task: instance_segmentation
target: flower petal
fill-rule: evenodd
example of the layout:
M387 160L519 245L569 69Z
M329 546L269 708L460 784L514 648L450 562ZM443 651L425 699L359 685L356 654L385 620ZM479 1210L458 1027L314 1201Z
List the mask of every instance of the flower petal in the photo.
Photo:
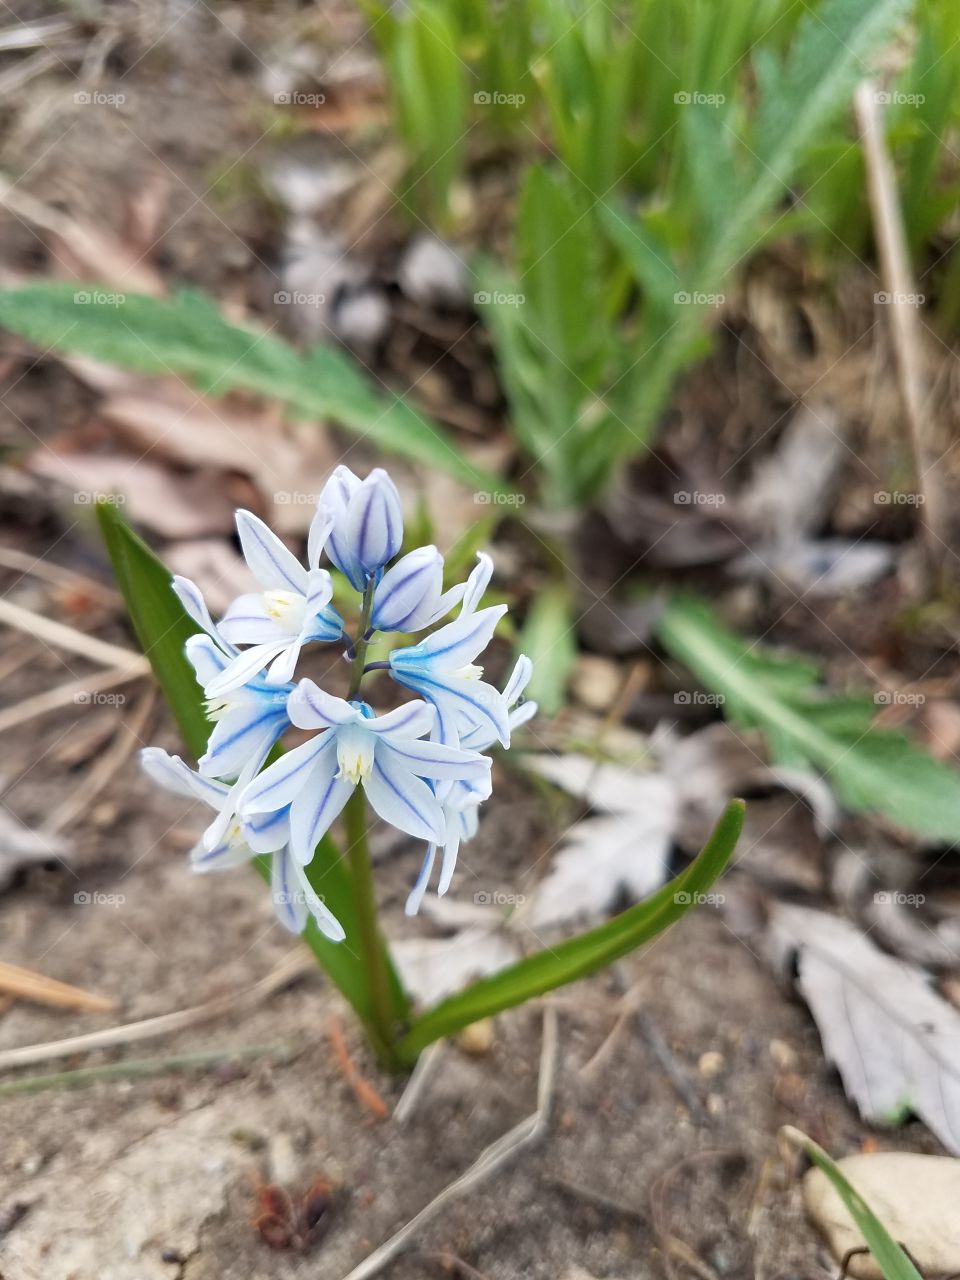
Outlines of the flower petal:
M266 597L261 593L248 593L237 598L231 603L220 624L221 633L228 642L235 645L253 645L289 640L297 634L297 630L291 627L271 612Z
M334 513L328 508L318 501L317 509L311 521L308 533L308 540L307 549L309 570L313 571L318 568L321 554L334 525Z
M522 653L517 659L516 663L503 691L503 696L508 708L513 707L523 693L533 674L533 664L531 659Z
M487 553L477 552L478 563L468 577L465 590L461 612L461 616L476 612L493 574L493 561Z
M402 543L403 531L402 511L398 491L388 474L380 467L370 472L350 499L345 521L344 536L354 558L367 575L376 572L397 554Z
M201 629L216 640L221 639L217 628L212 619L201 592L194 582L180 575L175 575L172 580L172 588L187 613L191 618Z
M236 517L237 528L244 557L250 569L265 590L282 589L305 595L307 586L307 571L298 560L264 522L247 510L238 510Z
M333 472L321 492L319 504L332 515L334 524L326 540L326 552L331 562L344 573L356 590L364 590L365 576L357 560L351 543L347 536L346 517L351 498L360 487L361 481L347 466L339 465Z
M305 865L312 861L318 844L340 813L355 788L355 783L337 776L339 768L334 735L330 734L331 748L319 757L307 785L293 800L290 813L291 838L290 843L291 852L298 862Z
M160 748L146 747L140 753L141 767L158 784L176 793L203 801L212 807L220 809L229 794L229 787L222 783L202 778L187 766L180 757L170 755Z
M271 686L288 685L292 680L300 654L303 642L298 638L285 647L271 664L266 675L266 683Z
M322 754L332 749L335 758L335 737L331 734L322 734L283 754L280 759L270 765L253 779L239 798L237 809L244 821L252 814L269 812L288 807L310 780L312 771Z
M272 706L264 699L257 698L230 710L216 722L207 744L207 750L198 762L198 770L205 778L236 777L254 757L258 757L257 768L264 760L270 749L286 728L285 697L279 705Z
M305 729L324 729L355 722L359 716L356 709L342 699L324 691L312 680L305 678L300 680L288 699L287 712L293 725ZM367 727L378 722L374 720L367 723Z
M373 733L381 735L397 735L405 739L418 739L430 732L434 726L437 710L430 704L421 700L415 700L406 703L383 715L370 719L364 719L364 728Z
M208 698L217 697L238 688L252 679L285 648L290 644L289 639L255 646L238 654L221 673L206 685L204 691Z
M202 840L189 852L190 869L196 873L204 873L227 870L246 864L252 856L251 850L243 844L222 841L209 850Z
M225 668L231 657L221 649L211 636L202 633L191 637L186 642L184 648L185 655L193 668L198 683L203 687L218 676Z
M445 822L442 806L427 783L405 768L393 752L382 752L378 747L372 769L363 781L365 793L376 813L385 821L412 836L441 844L445 837Z
M271 893L277 918L293 935L302 933L307 921L309 913L292 860L285 848L273 854L271 868Z
M288 844L290 832L289 810L284 808L270 813L256 815L241 821L241 827L244 838L254 854L264 854L277 852Z
M405 903L405 914L409 917L415 916L419 911L428 886L437 851L437 845L432 843L428 847L416 881Z
M344 929L336 918L329 910L315 891L308 878L306 868L290 858L290 866L306 905L321 932L330 940L336 942L342 941L346 935Z
M383 631L411 631L423 626L436 610L441 596L443 573L443 559L436 547L429 545L415 550L402 557L386 572L375 590L371 618L372 628Z
M459 820L455 821L448 821L447 834L447 840L443 849L440 875L437 890L438 897L445 895L451 884L457 861L461 837Z
M499 620L508 611L504 604L461 616L414 646L390 653L391 667L408 670L428 664L435 669L458 669L470 664L489 643Z
M490 775L491 763L488 757L460 750L454 747L433 742L418 740L407 741L390 738L382 741L377 748L377 758L387 752L396 757L400 766L423 778L463 781L469 779L472 784L482 787Z

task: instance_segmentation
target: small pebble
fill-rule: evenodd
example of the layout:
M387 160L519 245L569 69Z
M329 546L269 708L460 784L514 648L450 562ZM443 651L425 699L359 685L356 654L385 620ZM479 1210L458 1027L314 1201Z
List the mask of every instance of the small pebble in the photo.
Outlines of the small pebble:
M797 1065L797 1055L795 1051L786 1041L775 1039L769 1043L769 1053L775 1065L782 1070L791 1070Z
M467 1053L479 1056L486 1054L492 1047L494 1040L494 1026L492 1018L485 1018L470 1025L463 1030L458 1037L458 1044Z
M700 1074L706 1078L713 1078L720 1074L726 1064L723 1054L715 1050L703 1053L699 1059L698 1066Z

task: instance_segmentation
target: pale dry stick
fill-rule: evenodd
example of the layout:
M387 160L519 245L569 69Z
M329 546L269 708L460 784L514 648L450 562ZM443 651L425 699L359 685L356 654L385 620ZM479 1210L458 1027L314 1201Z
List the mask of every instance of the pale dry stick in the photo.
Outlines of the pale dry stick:
M923 499L917 513L928 563L934 563L938 543L942 547L943 516L938 487L932 476L931 453L925 415L928 402L920 321L916 304L916 292L896 186L896 176L882 128L876 85L868 80L860 83L855 95L855 108L863 144L871 209L881 269L889 297L892 342L899 385L909 431L919 496Z
M26 699L0 712L0 733L4 733L15 726L73 703L86 702L95 694L141 678L147 673L147 669L139 664L132 668L116 668L91 677L81 677Z
M89 807L98 794L111 781L142 739L142 735L155 703L156 687L150 686L134 711L129 721L124 721L107 749L78 785L64 800L42 826L44 832L57 835Z
M316 971L316 961L308 950L300 948L290 954L269 973L249 988L211 1000L202 1005L62 1040L31 1045L0 1052L0 1071L34 1064L89 1051L137 1042L184 1029L258 1003L297 978Z
M115 1008L115 1002L111 999L60 981L34 971L0 961L0 991L21 999L61 1008L90 1012L108 1012Z
M121 665L138 668L144 672L150 668L146 658L136 652L86 634L74 628L23 608L4 598L0 598L0 622L22 631L54 646L65 649L105 666L115 667Z
M96 579L56 563L47 561L14 548L0 545L0 566L22 574L36 577L55 586L82 591L88 595L95 596L105 603L118 604L122 602L121 596L112 588Z
M344 1280L367 1280L376 1275L403 1250L420 1229L435 1218L448 1203L471 1190L522 1149L537 1142L548 1126L555 1081L558 1037L556 1012L548 1006L544 1010L543 1029L536 1111L485 1149L474 1163L458 1178L445 1188L410 1221L348 1274Z
M420 1055L407 1084L393 1111L393 1120L401 1126L407 1123L421 1100L429 1079L433 1074L445 1047L445 1041L439 1040Z
M632 1015L640 1006L644 986L642 981L637 981L621 998L619 1012L612 1029L595 1052L579 1071L578 1075L586 1081L595 1077L606 1063L619 1043L624 1030Z

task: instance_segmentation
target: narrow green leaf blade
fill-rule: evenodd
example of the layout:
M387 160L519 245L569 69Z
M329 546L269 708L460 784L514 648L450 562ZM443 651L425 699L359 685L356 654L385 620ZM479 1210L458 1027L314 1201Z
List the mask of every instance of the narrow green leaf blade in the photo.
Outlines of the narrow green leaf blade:
M922 1276L906 1253L893 1238L826 1151L803 1133L789 1126L780 1132L791 1141L799 1145L808 1157L829 1179L859 1229L885 1280L923 1280Z
M431 1042L455 1033L473 1022L519 1004L595 972L644 944L671 925L695 904L722 872L733 852L742 829L744 810L743 801L733 801L726 807L700 856L682 873L653 896L586 933L528 957L505 970L474 983L416 1019L409 1034L399 1043L400 1053L410 1061Z
M148 658L192 756L203 754L210 728L205 715L201 689L184 654L183 644L197 630L170 587L171 573L126 522L114 504L100 503L96 511L118 583L143 651ZM311 918L303 937L328 975L364 1022L368 1022L372 1011L370 996L363 983L363 968L350 942L359 935L348 870L334 842L327 836L320 843L308 873L312 885L341 922L348 936L341 944L326 939ZM390 965L398 1021L406 1015L406 1000L395 973ZM257 869L269 881L269 858L258 858Z

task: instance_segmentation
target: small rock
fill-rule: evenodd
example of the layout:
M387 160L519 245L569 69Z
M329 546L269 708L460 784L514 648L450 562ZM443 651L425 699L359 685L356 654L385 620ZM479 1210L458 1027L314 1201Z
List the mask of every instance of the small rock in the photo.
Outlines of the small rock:
M706 1103L706 1110L708 1115L715 1118L723 1114L725 1107L725 1103L724 1099L720 1094L712 1093L707 1096Z
M778 1069L788 1071L795 1068L797 1061L797 1054L791 1045L781 1039L775 1039L770 1042L768 1047L771 1058Z
M698 1063L699 1073L706 1078L713 1078L720 1074L726 1064L723 1054L717 1051L707 1051L700 1056Z
M422 234L415 237L407 248L399 264L397 276L401 290L414 301L426 306L438 304L463 305L467 297L467 272L464 262L450 246L434 236Z
M390 308L385 294L373 286L346 293L336 305L333 316L333 327L340 338L349 345L362 346L373 346L385 336L390 320Z
M960 1159L905 1153L856 1154L837 1161L839 1168L891 1234L912 1256L923 1276L944 1276L960 1271ZM807 1172L802 1186L807 1213L823 1233L835 1258L839 1261L852 1249L864 1247L864 1239L825 1174L815 1167ZM851 1259L847 1272L860 1280L882 1280L882 1271L871 1254L858 1254Z
M465 1052L478 1056L486 1054L492 1046L494 1041L494 1026L492 1018L485 1018L466 1027L460 1034L458 1038L458 1043Z
M600 713L609 710L614 703L623 685L623 672L619 664L607 658L585 653L578 658L572 677L572 689L579 702L592 711Z

